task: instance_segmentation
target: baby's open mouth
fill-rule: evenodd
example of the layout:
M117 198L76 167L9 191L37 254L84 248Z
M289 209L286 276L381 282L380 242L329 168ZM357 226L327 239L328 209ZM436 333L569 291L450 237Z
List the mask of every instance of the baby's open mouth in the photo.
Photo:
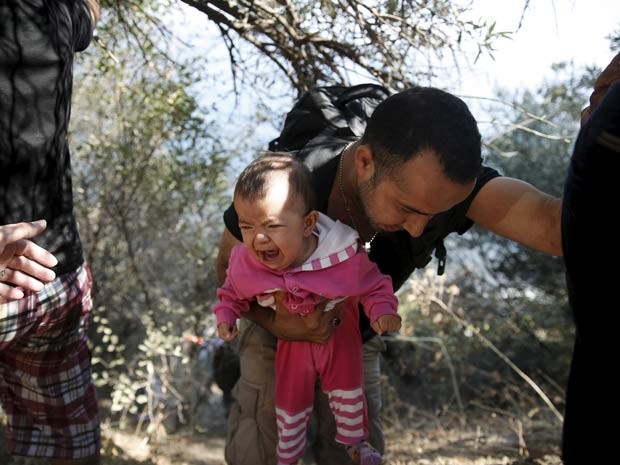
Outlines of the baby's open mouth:
M280 251L276 250L269 250L267 251L261 251L260 254L264 262L271 262L275 260L278 256Z

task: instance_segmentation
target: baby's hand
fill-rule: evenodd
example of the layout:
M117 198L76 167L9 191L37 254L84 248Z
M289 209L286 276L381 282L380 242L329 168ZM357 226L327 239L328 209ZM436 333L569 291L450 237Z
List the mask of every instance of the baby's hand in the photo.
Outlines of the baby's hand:
M401 318L398 316L386 314L381 316L370 325L376 333L380 335L386 331L398 331L401 327Z
M220 323L217 328L219 337L225 341L229 341L235 338L238 334L238 329L236 325L231 325L227 323Z

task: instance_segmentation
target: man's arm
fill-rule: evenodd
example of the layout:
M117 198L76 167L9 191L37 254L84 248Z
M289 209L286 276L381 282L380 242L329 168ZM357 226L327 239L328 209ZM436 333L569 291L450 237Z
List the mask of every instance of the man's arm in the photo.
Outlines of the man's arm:
M267 309L255 303L251 305L251 310L242 315L258 324L278 338L288 340L302 340L312 342L325 343L329 338L335 327L331 323L335 317L341 317L342 309L338 306L327 313L319 309L302 318L287 311L281 303L284 293L276 293L276 305L278 310ZM224 283L229 260L232 249L241 242L225 228L220 239L220 246L216 262L216 275L220 286Z
M562 200L549 196L525 182L509 178L495 178L488 182L480 191L470 206L466 215L472 220L489 230L538 250L555 255L562 255L561 219L562 213ZM596 80L589 104L580 115L582 125L598 105L611 85L620 79L620 54L617 54Z
M511 178L499 177L491 180L483 186L472 202L466 216L488 230L537 250L558 256L562 255L561 240L561 199L555 198L538 190L526 182Z
M467 216L487 229L510 239L517 241L535 249L555 255L561 255L561 211L562 201L541 192L525 182L508 178L497 178L488 182L477 195L469 208ZM620 54L617 54L597 79L588 106L583 110L581 120L582 124L588 119L591 113L598 105L611 85L620 79Z

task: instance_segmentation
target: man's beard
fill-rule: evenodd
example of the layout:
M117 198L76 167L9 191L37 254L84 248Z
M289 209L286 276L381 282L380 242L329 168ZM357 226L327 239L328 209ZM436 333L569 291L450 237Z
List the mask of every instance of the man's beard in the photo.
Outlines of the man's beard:
M376 222L370 208L371 200L377 184L374 176L367 181L361 182L356 190L356 201L358 208L362 213L366 222L376 231L381 229Z
M375 232L394 232L403 230L402 225L395 225L383 224L378 222L372 208L373 203L372 200L377 185L379 181L375 175L372 178L359 184L357 191L356 201L359 209L364 215L366 221Z

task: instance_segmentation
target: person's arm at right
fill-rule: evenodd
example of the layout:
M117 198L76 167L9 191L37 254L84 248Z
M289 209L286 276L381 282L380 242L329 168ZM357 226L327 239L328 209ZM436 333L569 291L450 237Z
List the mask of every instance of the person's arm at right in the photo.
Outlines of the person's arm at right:
M325 343L335 328L330 324L334 318L341 316L342 308L337 306L329 312L325 312L320 309L302 318L287 311L282 302L284 293L276 293L276 311L261 306L254 302L250 306L250 311L243 312L243 316L251 320L271 333L277 338L287 340L300 340L312 342ZM232 249L237 245L241 243L228 229L224 229L220 241L220 245L216 262L216 275L221 286L226 278L226 272Z
M618 53L611 61L594 83L594 88L589 100L589 105L582 111L581 120L581 125L585 124L590 115L599 104L605 95L610 86L615 82L620 81L620 53Z
M93 27L97 24L100 18L100 8L98 0L85 0L91 17L91 20Z

